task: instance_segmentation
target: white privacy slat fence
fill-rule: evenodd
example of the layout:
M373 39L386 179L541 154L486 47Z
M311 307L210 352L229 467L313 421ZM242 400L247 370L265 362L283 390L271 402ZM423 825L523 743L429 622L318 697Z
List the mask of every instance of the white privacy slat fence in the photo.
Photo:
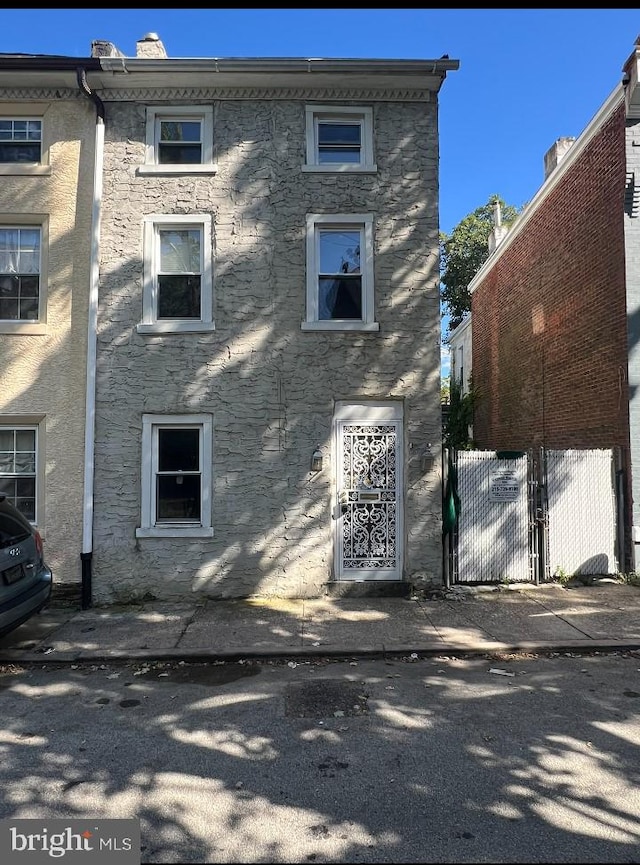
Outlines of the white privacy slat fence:
M612 451L608 449L588 450L546 450L546 485L548 536L547 559L549 575L570 574L608 574L617 572L616 545L616 502L614 488L614 468Z
M619 508L616 493L613 449L541 450L520 455L484 450L456 452L455 459L459 505L448 570L456 583L493 583L507 581L538 581L562 575L586 574L599 575L616 573L620 567L617 546Z
M532 580L529 537L529 511L527 486L528 462L526 455L513 459L501 459L492 451L460 451L457 457L458 489L460 500L457 540L457 575L460 582L499 582L505 580Z

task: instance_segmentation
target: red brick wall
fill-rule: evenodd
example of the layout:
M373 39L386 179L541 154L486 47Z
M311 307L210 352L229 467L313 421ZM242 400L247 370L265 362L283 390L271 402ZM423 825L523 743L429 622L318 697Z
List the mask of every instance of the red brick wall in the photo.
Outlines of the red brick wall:
M628 450L628 415L624 235L624 112L622 104L559 182L472 295L473 333L473 380L480 393L474 420L474 436L479 448L520 449L542 445L551 448L582 448L622 446L626 458Z

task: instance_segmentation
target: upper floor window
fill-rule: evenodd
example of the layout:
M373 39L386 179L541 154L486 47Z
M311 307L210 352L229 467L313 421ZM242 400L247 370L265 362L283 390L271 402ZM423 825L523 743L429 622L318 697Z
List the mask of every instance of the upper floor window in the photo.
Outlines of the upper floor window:
M159 164L202 164L203 136L202 122L198 120L159 118L157 122L157 155Z
M303 169L317 171L367 171L372 172L376 171L373 156L373 116L371 108L328 106L312 106L306 106L306 143L307 161Z
M302 330L378 330L379 326L374 317L373 256L373 214L309 214L307 218L307 315Z
M143 321L138 326L138 331L151 333L213 330L212 307L211 217L206 215L151 215L145 217L144 230L144 262Z
M458 349L458 357L459 359L456 365L457 371L457 379L464 388L465 381L464 380L464 347L460 346Z
M39 163L41 159L42 135L42 123L40 119L22 118L0 118L0 163Z
M21 322L37 321L39 317L41 255L41 228L33 226L0 227L0 321Z
M49 162L49 148L43 116L50 107L46 103L32 102L28 103L4 103L0 111L0 176L44 176L52 174Z
M215 169L213 158L213 108L205 106L187 106L178 108L158 107L147 107L146 144L145 164L137 169L139 173L212 173Z

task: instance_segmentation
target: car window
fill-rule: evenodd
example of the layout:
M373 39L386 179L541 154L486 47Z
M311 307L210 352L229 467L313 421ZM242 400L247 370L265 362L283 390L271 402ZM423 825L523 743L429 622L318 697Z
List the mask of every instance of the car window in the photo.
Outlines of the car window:
M5 510L0 509L0 550L8 546L22 541L29 537L31 533L29 528L27 528L22 520Z

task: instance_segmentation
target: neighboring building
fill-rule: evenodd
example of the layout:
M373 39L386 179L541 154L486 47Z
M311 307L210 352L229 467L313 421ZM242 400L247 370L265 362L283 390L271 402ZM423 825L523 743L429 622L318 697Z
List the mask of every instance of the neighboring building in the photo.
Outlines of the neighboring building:
M97 59L0 54L0 488L40 530L59 594L62 583L80 588L84 505L86 368L96 129L96 105L88 97L83 85L83 74L100 66Z
M450 380L460 385L462 394L468 393L471 385L472 339L471 315L469 313L461 323L450 332L447 339L450 353Z
M638 70L640 50L637 46L624 67L624 77L578 139L559 139L545 157L545 182L471 283L473 327L473 379L479 393L474 420L474 435L479 448L514 449L542 446L559 449L619 448L626 487L624 569L635 567L640 531L640 232L640 92Z
M456 60L169 59L155 34L139 41L137 58L125 57L110 43L93 43L103 69L97 89L105 110L99 309L97 335L94 519L92 561L93 596L103 602L155 597L319 596L329 585L384 591L442 579L440 444L439 186L438 93L448 71L459 68Z

